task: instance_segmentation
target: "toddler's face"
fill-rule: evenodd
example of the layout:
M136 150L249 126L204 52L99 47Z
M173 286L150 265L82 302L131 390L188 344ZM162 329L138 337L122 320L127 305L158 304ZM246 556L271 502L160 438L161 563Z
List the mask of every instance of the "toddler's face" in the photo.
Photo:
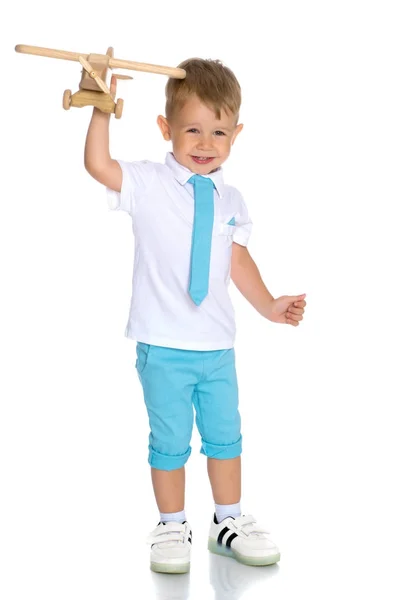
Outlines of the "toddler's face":
M244 125L236 125L236 116L221 110L221 119L218 120L213 110L201 102L198 97L193 95L187 101L181 110L168 122L165 117L159 116L157 122L166 141L172 140L173 152L175 158L179 163L188 168L194 173L201 175L206 175L215 170L228 159L233 142Z

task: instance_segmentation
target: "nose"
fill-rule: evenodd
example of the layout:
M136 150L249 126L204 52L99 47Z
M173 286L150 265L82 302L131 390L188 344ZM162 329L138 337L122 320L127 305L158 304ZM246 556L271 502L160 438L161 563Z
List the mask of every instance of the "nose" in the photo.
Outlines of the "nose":
M202 133L198 140L197 147L201 150L205 151L203 150L211 149L213 146L212 140L212 136L208 134Z

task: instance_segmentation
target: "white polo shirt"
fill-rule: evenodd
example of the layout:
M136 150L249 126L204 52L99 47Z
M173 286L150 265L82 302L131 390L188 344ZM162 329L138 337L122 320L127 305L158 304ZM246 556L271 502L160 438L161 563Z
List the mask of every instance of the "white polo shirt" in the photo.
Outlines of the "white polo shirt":
M240 191L223 183L222 167L207 176L214 182L214 225L212 238L208 295L198 307L188 294L194 208L194 186L187 182L193 174L189 169L180 165L171 152L166 155L165 164L145 160L133 162L119 161L123 175L121 193L106 189L110 209L126 211L131 217L135 243L132 295L129 318L125 332L126 337L154 345L191 350L215 350L233 348L236 333L234 311L228 292L232 244L232 240L246 247L253 226ZM227 224L234 218L235 225Z

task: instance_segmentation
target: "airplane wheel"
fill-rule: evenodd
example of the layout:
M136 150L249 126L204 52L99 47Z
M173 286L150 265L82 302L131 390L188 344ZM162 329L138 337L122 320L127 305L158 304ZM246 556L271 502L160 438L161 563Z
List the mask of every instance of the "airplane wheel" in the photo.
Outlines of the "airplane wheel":
M121 118L123 109L123 99L118 99L116 103L115 110L115 118L117 119Z
M66 90L64 91L63 100L63 107L65 110L69 110L71 106L71 90Z

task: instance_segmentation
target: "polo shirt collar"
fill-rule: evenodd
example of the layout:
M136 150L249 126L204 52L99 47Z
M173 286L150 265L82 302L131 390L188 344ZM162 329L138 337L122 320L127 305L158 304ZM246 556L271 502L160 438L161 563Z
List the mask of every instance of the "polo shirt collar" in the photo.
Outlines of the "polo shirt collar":
M185 185L188 181L194 174L191 170L180 164L175 158L172 152L168 152L166 156L165 163L171 170L173 174L176 179L181 185ZM223 179L222 167L220 167L214 172L204 176L210 178L213 182L218 193L220 197L222 197L224 184Z

